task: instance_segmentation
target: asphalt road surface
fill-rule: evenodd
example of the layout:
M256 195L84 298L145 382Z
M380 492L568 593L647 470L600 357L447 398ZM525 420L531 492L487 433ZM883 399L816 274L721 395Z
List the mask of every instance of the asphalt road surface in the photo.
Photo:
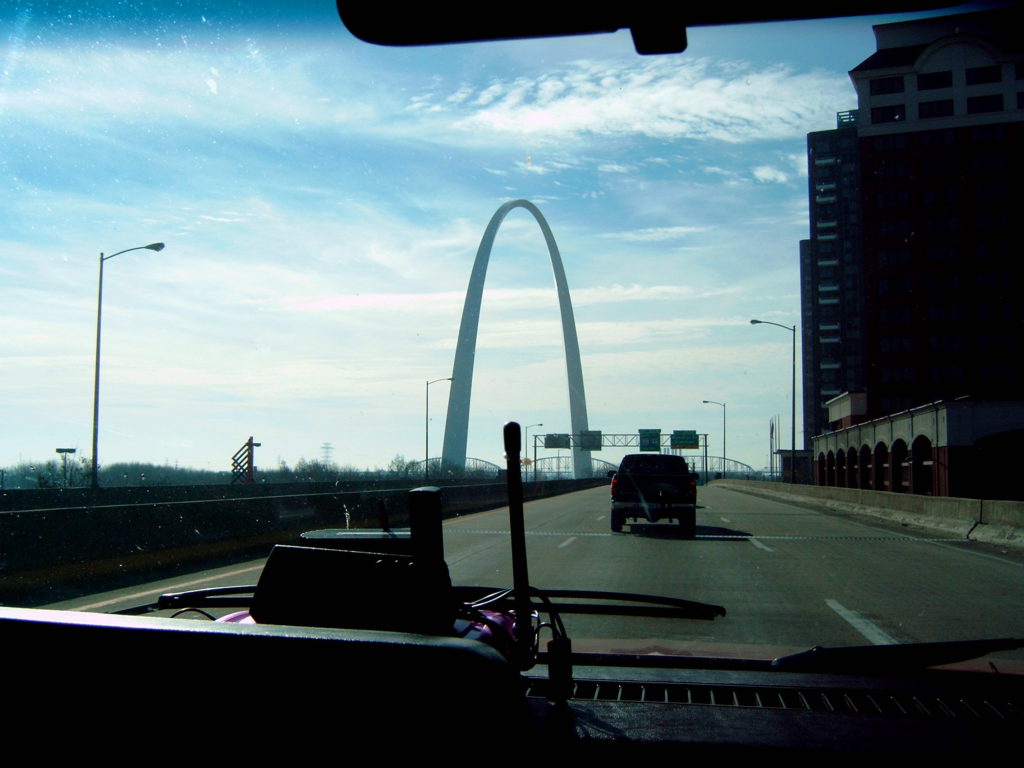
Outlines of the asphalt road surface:
M607 616L565 616L575 647L599 650L657 650L700 653L715 648L742 655L768 655L820 645L851 645L1024 636L1024 559L1020 555L961 540L819 512L712 486L700 489L696 539L682 539L670 523L628 525L620 535L610 532L608 489L603 487L526 504L525 512L530 582L538 587L640 592L722 604L729 613L713 621L653 619ZM445 550L454 584L512 586L507 508L445 521ZM49 606L109 612L152 601L158 593L229 584L255 584L263 561L256 561Z

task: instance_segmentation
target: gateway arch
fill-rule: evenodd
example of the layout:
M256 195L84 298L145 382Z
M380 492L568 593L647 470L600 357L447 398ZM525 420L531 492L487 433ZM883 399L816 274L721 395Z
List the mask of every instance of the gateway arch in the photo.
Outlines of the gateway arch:
M507 202L498 208L488 224L478 248L468 287L460 326L450 389L442 456L442 465L460 473L465 466L473 370L482 296L487 266L496 234L507 214L515 208L523 208L531 213L540 227L549 251L559 303L566 360L572 433L577 436L588 429L585 395L579 348L567 282L559 251L550 227L539 209L531 202L520 199ZM574 477L587 477L592 472L589 452L572 447Z

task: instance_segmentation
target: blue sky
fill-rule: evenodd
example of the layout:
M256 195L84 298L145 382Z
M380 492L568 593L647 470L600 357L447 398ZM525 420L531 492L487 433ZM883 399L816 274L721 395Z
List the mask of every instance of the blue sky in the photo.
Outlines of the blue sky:
M791 325L799 320L798 242L807 233L805 135L834 126L835 112L857 106L846 72L874 51L869 19L691 30L689 51L670 57L638 57L627 35L398 50L359 43L336 20L332 3L306 3L295 18L234 20L216 6L157 23L139 14L123 24L87 15L54 25L51 5L25 3L4 9L0 31L0 246L1 465L50 459L59 445L89 453L98 254L164 240L164 252L137 251L105 262L100 461L162 461L220 469L250 433L263 443L260 464L317 457L323 442L333 443L335 462L384 467L394 455L423 456L424 381L450 375L462 301L479 238L494 209L508 199L527 198L541 207L561 248L576 313L592 428L617 433L652 427L710 432L712 454L720 453L721 410L702 399L728 402L729 456L758 467L766 464L769 417L782 413L788 443L790 336L780 329L749 326L751 316ZM524 211L507 218L492 255L480 328L468 455L500 462L500 424L510 419L568 432L568 405L555 294L542 237ZM431 387L431 446L441 449L447 386Z

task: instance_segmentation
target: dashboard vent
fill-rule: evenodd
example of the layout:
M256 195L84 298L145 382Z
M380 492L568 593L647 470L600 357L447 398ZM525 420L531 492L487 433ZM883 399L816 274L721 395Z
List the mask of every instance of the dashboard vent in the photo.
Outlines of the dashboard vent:
M1003 698L989 698L982 695L964 695L961 691L944 694L862 689L824 688L809 689L781 687L575 680L572 698L576 700L655 703L686 705L771 709L854 715L877 715L932 719L963 719L1007 722L1024 721L1024 701ZM546 697L547 679L531 679L527 695L533 697Z

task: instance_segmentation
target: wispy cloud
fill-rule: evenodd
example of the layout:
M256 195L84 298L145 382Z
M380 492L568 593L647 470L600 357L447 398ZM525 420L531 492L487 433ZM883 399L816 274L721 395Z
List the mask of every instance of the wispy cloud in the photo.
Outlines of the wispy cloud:
M780 65L757 69L739 62L719 62L706 59L665 59L624 63L580 61L555 73L535 79L522 77L478 87L478 97L461 102L476 108L453 119L454 126L479 139L492 135L510 134L537 139L560 140L589 135L639 135L664 139L711 139L734 142L797 137L805 133L807 124L829 120L837 104L849 100L850 87L846 78L823 72L798 72ZM462 83L456 92L463 93L467 85Z
M772 166L762 165L753 169L752 173L755 179L761 182L776 183L785 183L789 181L789 176L784 172Z
M691 226L675 226L673 227L666 227L650 228L624 232L605 233L600 236L606 238L637 242L663 241L683 239L687 236L696 233L708 231L709 227Z

